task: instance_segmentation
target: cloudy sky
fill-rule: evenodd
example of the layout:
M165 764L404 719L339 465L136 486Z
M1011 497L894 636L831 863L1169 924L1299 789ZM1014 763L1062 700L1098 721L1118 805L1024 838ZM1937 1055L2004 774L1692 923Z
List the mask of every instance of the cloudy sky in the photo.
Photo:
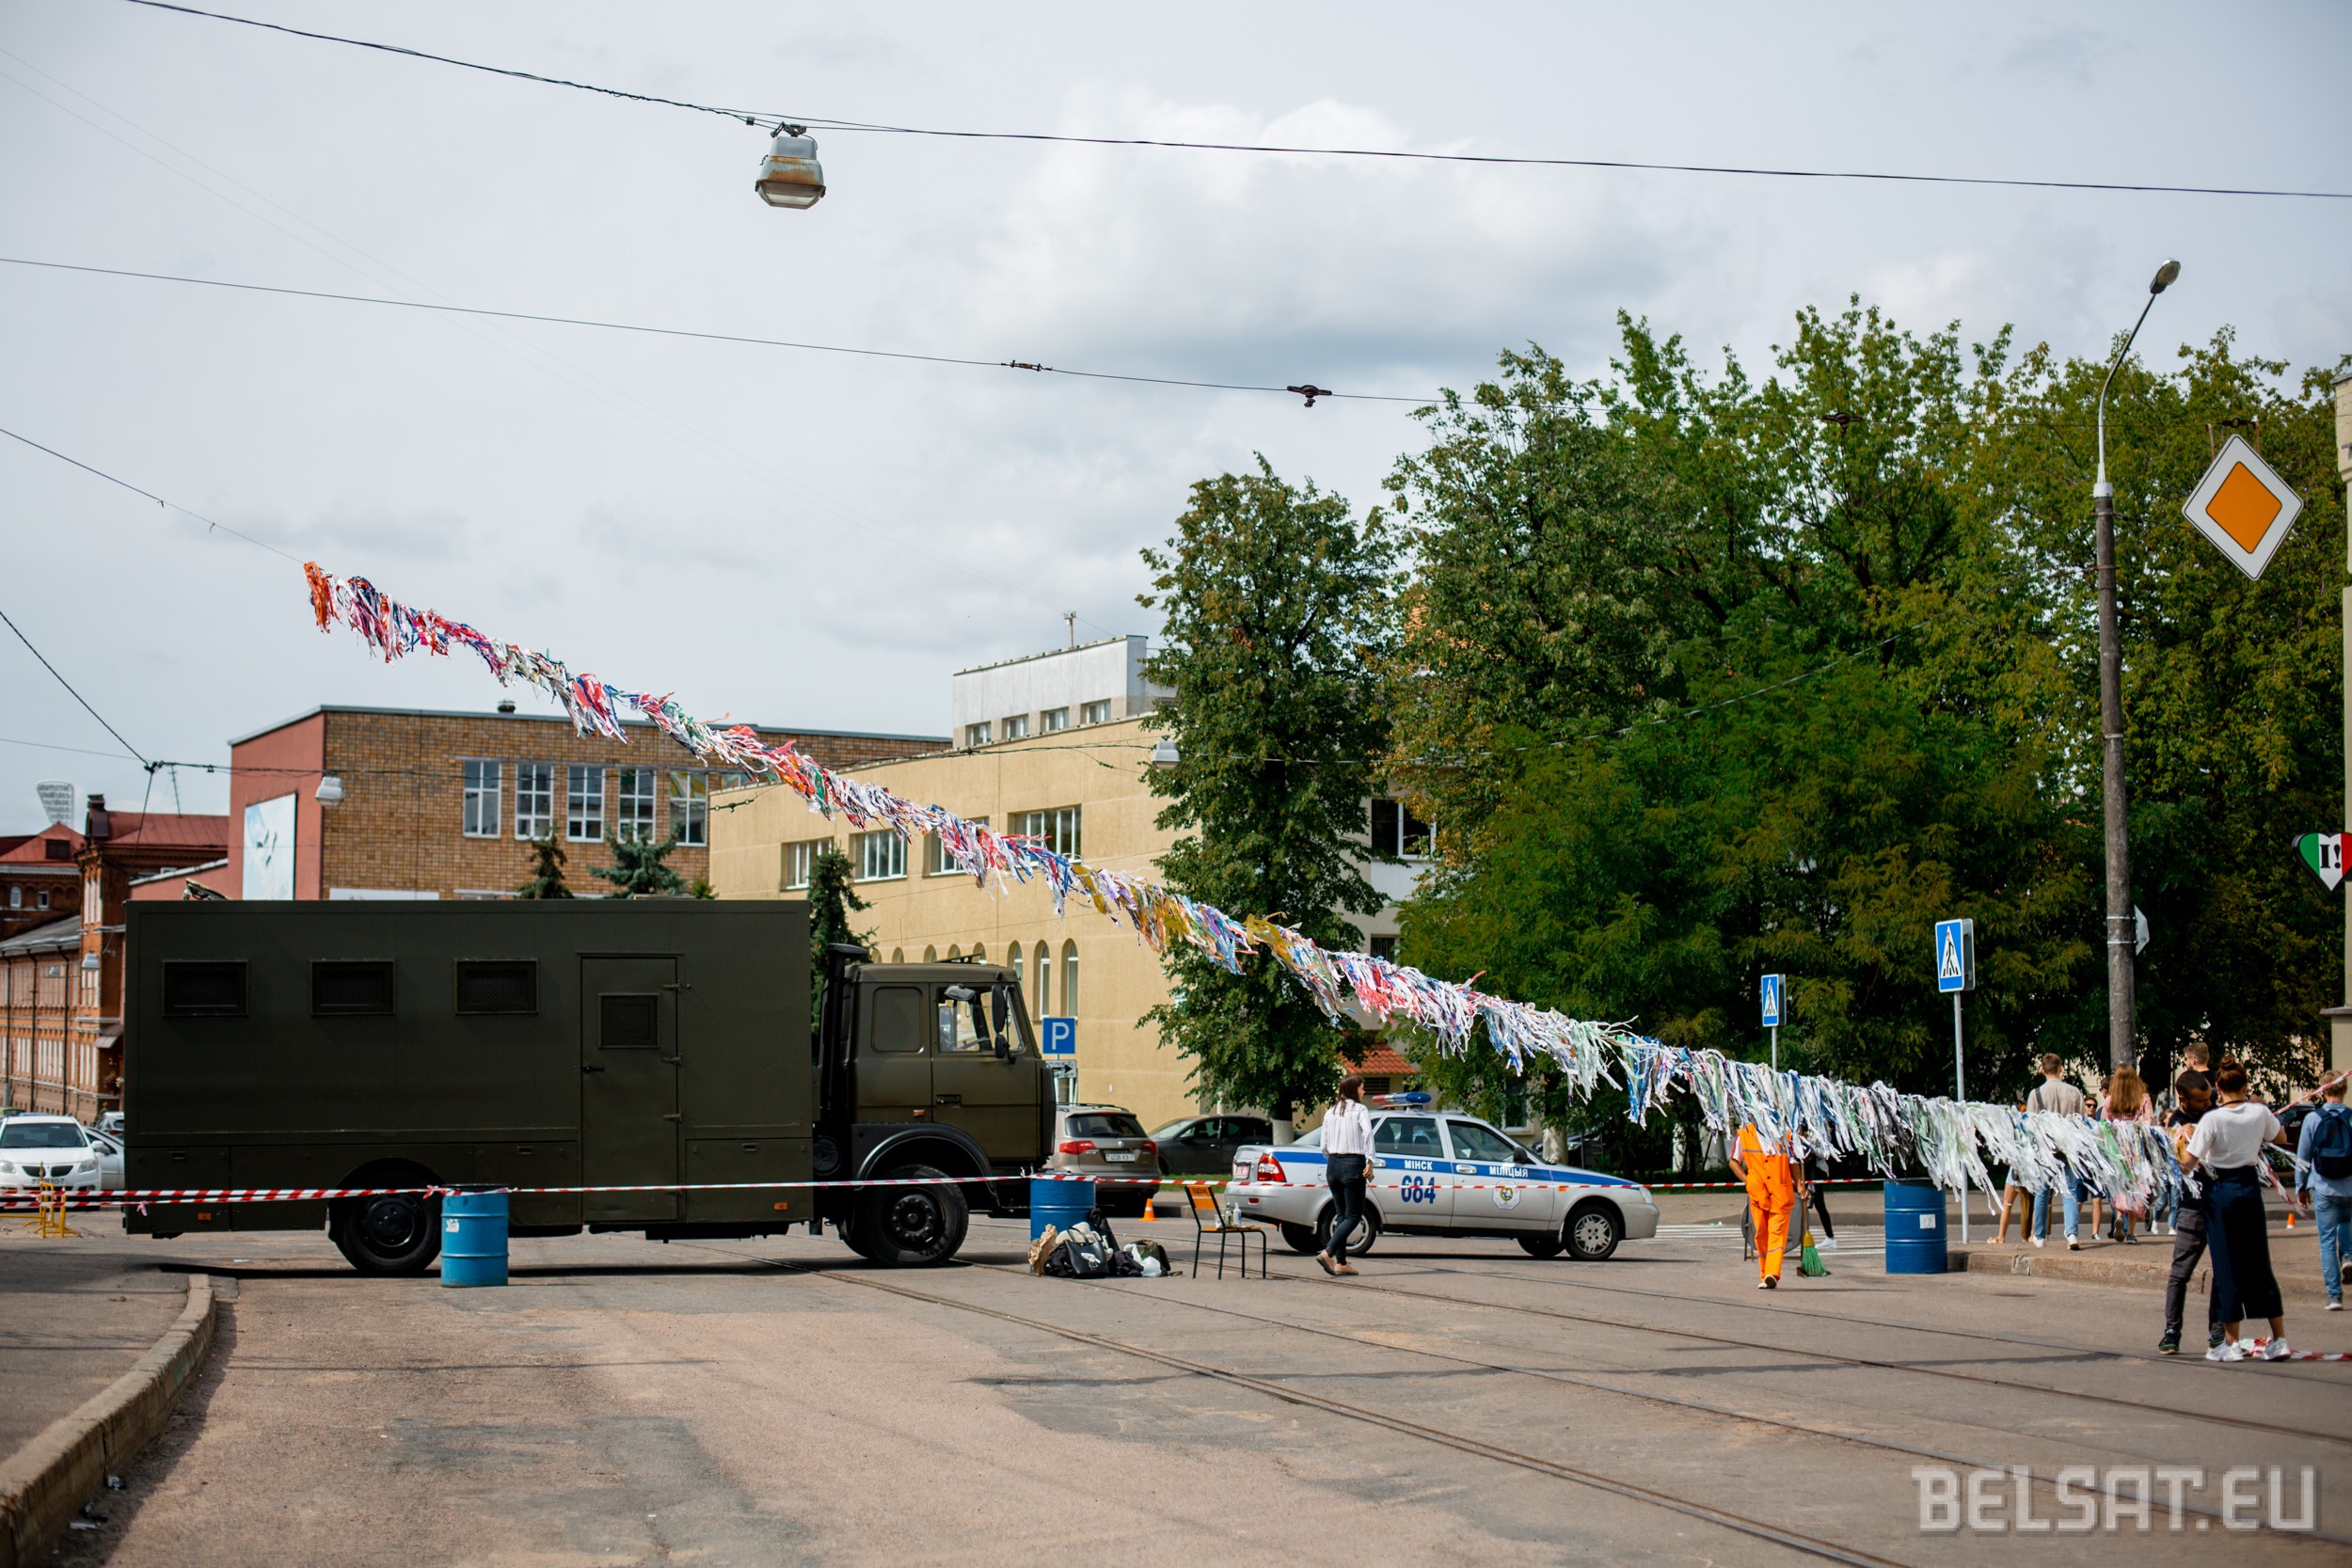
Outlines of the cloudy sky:
M2309 365L2352 350L2352 204L1502 168L820 133L830 194L810 213L771 212L750 191L766 138L739 124L101 0L0 0L0 255L1079 369L1419 395L1479 378L1501 348L1536 341L1597 372L1619 309L1758 361L1800 306L1861 294L1922 330L1949 322L2093 353L2128 322L2156 261L2185 263L2149 329L2158 353L2233 323L2247 349ZM1191 480L1265 457L1364 504L1420 430L1402 404L1201 392L508 324L0 265L0 424L263 542L704 712L814 727L944 734L951 669L1059 644L1072 610L1082 637L1151 630L1136 548L1164 537ZM362 3L217 0L219 9L655 94L815 117L945 127L2118 182L2352 189L2352 141L2342 131L2352 9L2334 3L2201 7L1602 5L1046 7ZM487 709L501 694L475 665L381 664L313 631L293 562L0 439L0 606L145 756L221 763L227 741L324 702ZM135 804L147 777L3 630L0 832L39 826L33 783L52 777ZM176 783L186 810L222 810L222 783L190 772Z

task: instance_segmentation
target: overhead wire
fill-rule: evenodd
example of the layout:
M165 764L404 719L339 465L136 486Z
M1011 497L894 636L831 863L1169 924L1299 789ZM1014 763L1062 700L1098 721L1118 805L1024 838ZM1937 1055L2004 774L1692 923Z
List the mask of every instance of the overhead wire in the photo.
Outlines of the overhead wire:
M916 551L989 581L1058 617L1068 612L1032 591L921 540L901 535L850 505L793 476L789 476L680 420L525 338L489 326L494 338L460 321L453 324L479 341L498 348L609 408L647 424L677 443L825 510L898 547ZM371 266L431 293L437 292L13 52L0 48L0 53L117 119L165 149L250 195L365 261ZM368 277L368 271L168 163L164 166L199 189L341 266ZM119 135L25 83L0 71L0 76L119 144L146 154ZM409 299L387 298L382 303L463 315L494 315ZM1078 618L1098 630L1107 630L1082 614Z
M1690 174L1826 182L1841 181L2047 190L2312 199L2352 200L2352 192L2247 186L2205 186L2137 182L2112 182L1530 155L1488 154L1361 148L929 127L729 107L619 88L523 70L491 65L400 45L305 29L160 0L126 0L146 8L220 22L618 99L725 118L771 130L787 127L961 140L998 141L1485 166Z
M4 610L0 610L0 619L54 678L126 752L149 768L151 781L154 765L121 735L73 686Z
M961 367L1002 369L1086 379L1191 388L1300 395L1295 387L1216 381L1066 368L1032 362L836 344L373 295L0 255L0 263L87 275L183 284L224 290L598 329L734 344ZM1438 393L1410 395L1332 391L1317 387L1314 399L1429 404L1438 400Z

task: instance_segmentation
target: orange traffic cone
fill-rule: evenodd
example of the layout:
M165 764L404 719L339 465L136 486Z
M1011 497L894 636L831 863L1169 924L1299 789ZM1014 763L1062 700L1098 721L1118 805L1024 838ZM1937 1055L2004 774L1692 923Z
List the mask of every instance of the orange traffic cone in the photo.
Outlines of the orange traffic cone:
M1156 1206L1157 1189L1155 1188L1152 1194L1149 1196L1140 1217L1141 1221L1150 1222L1156 1221Z

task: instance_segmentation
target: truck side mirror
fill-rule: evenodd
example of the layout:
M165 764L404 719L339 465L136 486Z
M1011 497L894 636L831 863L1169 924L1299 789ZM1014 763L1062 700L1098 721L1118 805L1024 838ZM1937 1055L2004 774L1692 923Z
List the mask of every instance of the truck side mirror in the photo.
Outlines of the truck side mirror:
M997 986L991 990L990 1018L993 1033L995 1053L1000 1060L1009 1059L1010 1054L1009 1033L1009 1009L1005 989Z

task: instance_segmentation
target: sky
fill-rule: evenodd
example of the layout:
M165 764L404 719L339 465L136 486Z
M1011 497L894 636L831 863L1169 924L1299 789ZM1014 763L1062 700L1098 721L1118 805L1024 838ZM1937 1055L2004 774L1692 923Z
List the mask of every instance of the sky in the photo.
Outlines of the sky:
M1586 375L1606 372L1619 309L1761 369L1799 309L1862 295L1907 325L2105 354L2168 255L2185 263L2141 341L2153 360L2233 325L2244 352L2330 367L2352 347L2352 203L1417 164L818 132L829 194L809 212L771 211L751 191L767 137L740 123L103 0L0 0L0 256L1003 361L1420 397L1490 375L1498 352L1539 342ZM0 609L145 759L223 766L230 741L326 703L487 710L504 694L473 660L381 662L312 628L298 562L306 559L706 715L834 730L944 735L951 671L1093 637L1156 630L1138 550L1167 538L1195 480L1265 460L1368 508L1398 456L1425 439L1409 404L1201 391L481 320L0 265L0 425L172 503L156 502L0 437ZM2352 190L2352 140L2341 132L2352 9L2337 4L2074 6L1202 5L1184 8L374 3L214 0L238 14L654 94L814 118L956 128L2044 179ZM38 829L37 780L161 809L225 810L224 776L141 765L1 627L0 833Z

